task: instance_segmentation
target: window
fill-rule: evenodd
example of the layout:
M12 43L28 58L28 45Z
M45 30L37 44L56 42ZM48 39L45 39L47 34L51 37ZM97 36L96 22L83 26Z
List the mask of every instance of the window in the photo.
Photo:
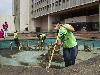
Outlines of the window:
M51 4L49 6L51 9Z
M36 9L35 12L36 14Z
M32 9L31 14L33 14L33 10Z
M52 6L54 6L54 3L52 3Z
M47 5L47 8L49 8L49 5Z
M34 0L31 1L34 2Z
M61 0L58 1L61 2Z
M40 1L42 4L42 0Z
M45 10L47 8L45 5Z
M39 8L39 11L42 11L42 8Z
M38 1L37 4L38 6Z
M55 6L58 6L58 1L56 1L55 4Z
M32 7L33 9L33 4Z
M65 0L61 1L64 3L65 3Z
M42 11L42 8L39 9Z
M40 13L40 8L38 10Z
M46 0L47 2L48 4L48 0Z
M43 9L44 11L44 6Z
M35 5L36 7L36 2Z
M39 3L40 5L40 0Z
M49 5L47 5L47 12L49 8Z
M59 5L61 5L61 0L59 0Z
M38 13L38 8L37 11Z

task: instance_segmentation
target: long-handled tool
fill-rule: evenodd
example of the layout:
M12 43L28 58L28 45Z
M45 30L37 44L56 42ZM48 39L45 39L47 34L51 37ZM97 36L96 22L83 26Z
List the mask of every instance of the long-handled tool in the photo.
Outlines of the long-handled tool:
M53 58L54 52L56 48L56 45L54 45L52 52L52 54L49 61L48 66L45 68L47 69L51 66L51 62Z

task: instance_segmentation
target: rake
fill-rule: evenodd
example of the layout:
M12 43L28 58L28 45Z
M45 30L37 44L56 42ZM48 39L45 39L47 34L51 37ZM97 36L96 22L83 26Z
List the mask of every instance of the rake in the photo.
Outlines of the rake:
M53 49L49 62L47 67L45 68L47 69L51 66L51 62L53 58L54 52L56 48L56 45L54 45Z

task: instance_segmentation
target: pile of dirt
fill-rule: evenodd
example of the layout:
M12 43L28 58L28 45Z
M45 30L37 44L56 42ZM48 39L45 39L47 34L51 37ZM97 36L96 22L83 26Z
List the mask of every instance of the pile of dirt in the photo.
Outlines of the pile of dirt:
M98 56L93 58L92 58L88 60L72 66L61 69L50 68L46 70L47 69L39 67L35 66L31 67L19 66L21 67L15 66L16 67L12 66L4 66L0 65L0 75L100 75L100 56Z

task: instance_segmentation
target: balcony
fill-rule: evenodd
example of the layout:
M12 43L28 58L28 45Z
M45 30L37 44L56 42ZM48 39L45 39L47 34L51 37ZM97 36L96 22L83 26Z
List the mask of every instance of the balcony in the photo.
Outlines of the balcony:
M61 0L59 3L59 0L55 2L54 1L50 1L51 5L51 9L50 7L48 11L45 11L48 9L43 10L43 12L41 12L41 15L45 14L45 15L59 11L71 8L80 6L93 3L95 2L99 2L99 0ZM45 2L40 5L42 7L47 5L49 3ZM36 18L37 17L39 17L39 15L34 15L36 16L32 16ZM38 5L37 8L33 8L37 10L39 7ZM57 2L57 3L56 4L56 2ZM57 4L58 4L58 5L57 6Z

